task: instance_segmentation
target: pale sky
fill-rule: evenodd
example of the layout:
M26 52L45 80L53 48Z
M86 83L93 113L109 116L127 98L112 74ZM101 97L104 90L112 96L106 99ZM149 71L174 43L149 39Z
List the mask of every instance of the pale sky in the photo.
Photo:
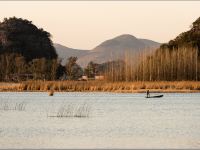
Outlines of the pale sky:
M75 1L27 1L0 1L0 22L6 17L10 17L15 16L30 20L38 27L43 29L51 33L53 42L62 44L68 47L80 49L91 49L106 40L122 34L131 34L139 38L144 38L149 39L163 43L163 42L167 42L171 39L175 38L179 33L189 30L190 26L200 15L200 1L123 1Z

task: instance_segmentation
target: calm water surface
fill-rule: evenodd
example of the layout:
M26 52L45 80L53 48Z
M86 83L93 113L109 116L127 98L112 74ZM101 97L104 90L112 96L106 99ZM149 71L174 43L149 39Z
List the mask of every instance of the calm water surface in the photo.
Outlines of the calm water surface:
M1 106L0 115L0 148L200 148L200 94L164 94L164 98L154 99L145 99L145 94L127 94L105 93L80 93L57 93L52 97L48 96L48 93L0 93L0 102ZM83 105L85 104L90 108L89 117L84 118L70 117L48 117L51 116L55 116L61 107L70 105L76 107ZM6 103L8 107L12 107L21 102L25 104L25 110L6 110L2 107Z

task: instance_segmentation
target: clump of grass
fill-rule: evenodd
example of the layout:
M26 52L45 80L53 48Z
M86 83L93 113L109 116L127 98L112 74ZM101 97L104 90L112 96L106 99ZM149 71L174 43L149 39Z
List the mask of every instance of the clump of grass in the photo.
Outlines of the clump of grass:
M70 104L69 105L65 105L60 107L57 112L56 117L73 117L74 116L73 112L74 114L74 106Z
M22 102L18 103L16 103L14 109L14 110L21 111L25 111L26 107L26 103Z
M26 107L26 103L22 102L11 103L7 101L3 101L5 102L1 102L0 105L0 110L7 111L11 110L18 111L25 111Z
M74 115L74 117L89 117L90 109L91 109L86 103L84 104L80 106L79 106Z
M76 106L75 104L67 104L60 106L57 110L54 115L48 115L48 117L55 117L62 118L67 117L65 118L70 117L84 118L89 117L91 109L89 105L85 103L84 104Z
M50 90L49 92L49 96L53 96L54 94L54 90Z
M0 110L2 110L6 111L10 109L10 104L9 106L8 102L1 102L0 105Z

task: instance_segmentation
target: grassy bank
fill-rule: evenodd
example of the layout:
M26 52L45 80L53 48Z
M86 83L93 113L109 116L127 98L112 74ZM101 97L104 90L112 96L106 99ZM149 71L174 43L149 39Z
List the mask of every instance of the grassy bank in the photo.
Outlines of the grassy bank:
M200 92L200 82L190 81L183 81L169 82L165 81L159 82L115 82L95 81L25 81L27 82L17 83L0 83L0 91L39 91L44 92L49 91L52 89L57 92L120 92L139 93L146 92L147 89L150 89L152 93L153 92Z

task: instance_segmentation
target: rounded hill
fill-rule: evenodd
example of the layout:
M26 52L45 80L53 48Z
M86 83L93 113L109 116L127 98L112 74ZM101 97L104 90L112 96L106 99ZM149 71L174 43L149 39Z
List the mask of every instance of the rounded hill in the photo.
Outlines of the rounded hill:
M4 22L0 22L0 54L11 53L19 54L25 57L25 59L29 61L36 58L43 58L50 59L57 58L57 55L50 38L51 37L50 33L47 32L40 28L38 28L30 21L20 18L13 17L8 19L6 18L2 21Z

